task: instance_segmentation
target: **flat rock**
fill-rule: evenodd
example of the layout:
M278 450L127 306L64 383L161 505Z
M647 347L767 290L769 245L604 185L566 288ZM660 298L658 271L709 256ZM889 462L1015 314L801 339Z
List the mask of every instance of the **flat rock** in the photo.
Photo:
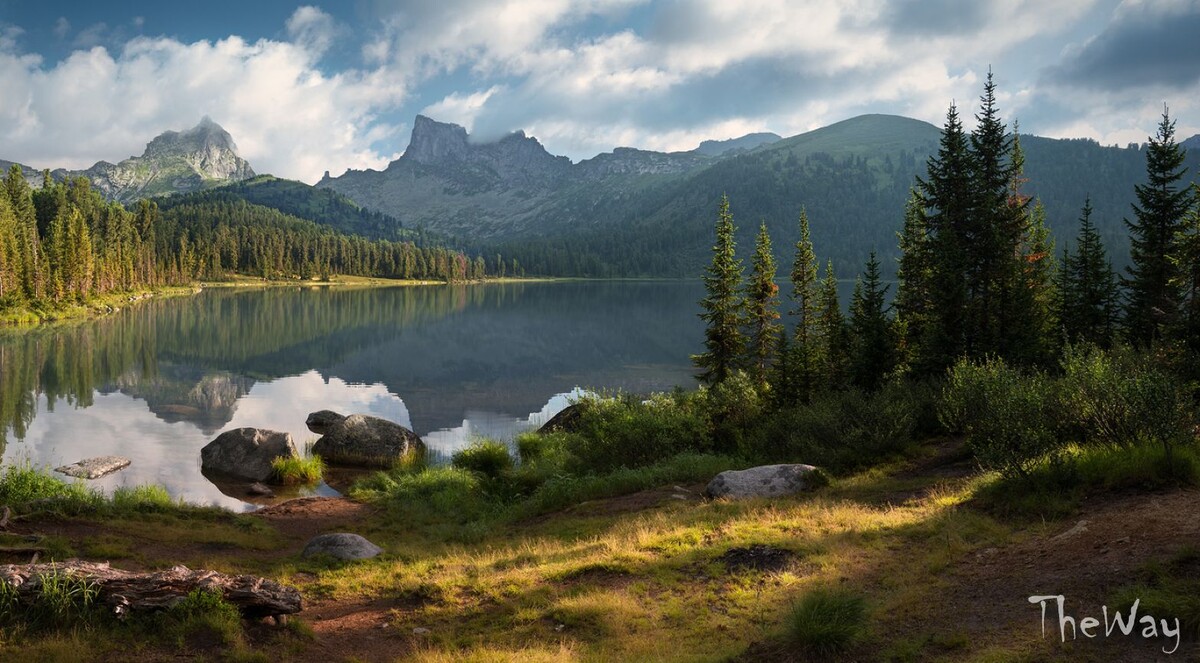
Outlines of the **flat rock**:
M316 536L308 542L302 552L302 557L308 557L319 554L329 555L340 560L355 560L372 558L380 554L383 550L360 535L349 533L331 533Z
M225 431L201 450L201 468L203 472L214 473L225 477L257 482L270 481L274 476L272 461L276 458L299 457L290 433L247 427Z
M74 477L88 479L96 479L118 471L127 467L131 464L131 459L121 456L110 455L89 458L67 465L56 468L54 471Z
M388 466L410 454L424 453L424 443L414 432L396 423L368 415L355 414L336 420L337 413L322 411L311 414L308 419L310 430L321 429L327 431L313 444L312 453L319 456L328 463L359 466Z
M818 470L814 466L802 464L778 464L721 472L706 487L705 496L711 498L727 497L732 498L773 497L788 495L815 488L825 483L821 475L813 475Z

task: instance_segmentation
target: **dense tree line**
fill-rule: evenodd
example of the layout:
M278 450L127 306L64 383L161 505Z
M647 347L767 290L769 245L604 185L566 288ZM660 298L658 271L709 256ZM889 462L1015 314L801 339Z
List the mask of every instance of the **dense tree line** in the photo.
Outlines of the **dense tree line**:
M1076 241L1057 261L1042 204L1026 193L1025 159L1018 132L1009 130L1000 118L993 79L989 73L973 131L965 131L955 106L950 106L936 154L929 157L924 176L915 176L899 235L898 288L890 304L880 262L872 252L855 287L847 319L842 316L831 262L822 282L806 213L802 209L791 274L790 332L779 330L777 301L765 282L773 279L774 265L766 224L759 228L752 279L743 286L728 198L722 198L712 263L705 281L709 295L701 303L707 328L705 352L695 357L702 381L715 385L742 369L761 385L769 384L772 397L780 406L808 402L820 391L853 387L874 391L892 375L941 376L958 361L1002 360L1012 365L1038 368L1054 365L1064 349L1083 342L1103 349L1122 341L1139 348L1156 348L1184 360L1178 365L1191 372L1200 351L1200 186L1186 184L1185 152L1174 140L1174 124L1165 110L1157 132L1145 149L1146 183L1135 186L1137 201L1128 220L1131 264L1119 282L1093 219L1090 198L1083 201ZM765 345L763 334L777 333L776 342Z
M187 283L197 279L221 279L234 272L272 278L327 279L340 274L396 278L456 281L481 278L498 270L481 256L470 258L463 253L439 246L419 246L412 241L373 240L340 234L327 227L233 197L216 195L173 201L165 210L145 199L128 208L105 200L84 177L57 183L46 177L42 188L33 190L15 166L6 176L0 198L0 309L22 306L52 306L85 301L95 296L141 288Z

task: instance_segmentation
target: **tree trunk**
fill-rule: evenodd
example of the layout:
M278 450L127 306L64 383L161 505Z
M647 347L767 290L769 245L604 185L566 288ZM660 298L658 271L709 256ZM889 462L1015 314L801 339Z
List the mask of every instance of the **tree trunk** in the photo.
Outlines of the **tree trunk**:
M31 603L40 595L44 577L67 575L93 584L98 592L97 602L110 608L120 617L131 611L150 611L170 608L196 589L219 592L224 600L235 606L248 618L275 617L299 613L303 606L298 589L265 578L248 575L231 576L208 570L191 570L184 566L176 566L170 569L151 573L139 573L110 568L108 564L72 560L62 563L0 565L0 581L16 589L19 603Z

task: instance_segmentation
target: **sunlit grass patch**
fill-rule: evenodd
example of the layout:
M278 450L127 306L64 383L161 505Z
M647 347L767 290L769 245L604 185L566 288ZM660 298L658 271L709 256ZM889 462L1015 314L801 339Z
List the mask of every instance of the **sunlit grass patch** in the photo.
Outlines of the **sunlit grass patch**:
M312 484L318 483L322 479L324 472L324 463L320 456L313 455L306 457L276 457L271 463L274 474L275 481L283 485Z

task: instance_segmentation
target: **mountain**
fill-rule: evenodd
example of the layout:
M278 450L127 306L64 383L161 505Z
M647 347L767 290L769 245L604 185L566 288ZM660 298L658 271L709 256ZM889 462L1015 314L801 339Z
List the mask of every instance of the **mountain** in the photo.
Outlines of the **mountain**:
M460 125L438 122L420 114L415 120L408 150L384 170L349 171L337 178L326 175L316 186L339 192L367 208L378 210L403 220L407 224L489 242L537 230L547 205L561 197L564 191L591 186L598 181L608 182L676 175L713 163L713 158L694 152L662 153L623 147L573 165L567 157L551 155L537 140L519 131L490 143L477 143Z
M1196 134L1180 143L1186 149L1190 151L1200 151L1200 134Z
M760 220L766 223L782 261L786 262L797 239L797 216L806 208L820 261L832 259L840 277L853 277L874 249L888 274L894 271L903 207L917 176L923 175L927 159L937 148L941 129L925 122L891 115L863 115L809 132L745 149L758 138L708 143L710 152L732 144L713 157L696 151L668 153L622 148L573 164L547 153L537 141L521 132L489 144L475 143L463 128L419 117L413 128L413 148L383 171L350 171L338 178L326 176L317 186L341 192L363 206L396 215L409 224L452 234L519 262L528 273L606 276L696 276L708 259L717 202L722 193L728 194L739 229L737 241L747 253ZM1105 147L1090 139L1051 139L1022 134L1028 182L1024 190L1041 200L1059 252L1075 238L1079 209L1090 196L1096 222L1116 267L1128 264L1128 235L1123 221L1135 199L1133 186L1145 180L1145 147ZM1188 153L1189 182L1200 172L1200 149Z
M255 174L249 163L238 155L236 146L230 134L206 116L194 128L182 132L166 131L153 139L140 157L131 157L116 164L102 161L85 170L54 169L50 175L58 181L81 176L86 177L107 199L127 203L142 198L194 191L252 178ZM27 180L36 188L42 185L42 172L22 165ZM12 163L0 160L0 165L7 171Z
M770 144L778 141L783 138L775 133L767 132L763 133L753 133L737 138L725 140L704 140L693 152L707 156L720 156L732 151L748 151L765 144Z
M85 171L56 171L52 174L59 179L71 176L85 176L107 198L121 202L130 202L139 198L156 196L183 191L192 191L250 178L255 174L249 163L240 157L230 134L206 116L196 127L183 132L167 131L152 139L141 157L131 157L116 164L101 161Z
M365 209L341 194L328 189L319 189L302 182L278 178L270 175L258 175L249 179L195 192L173 194L158 200L159 207L165 211L180 205L208 202L242 200L251 204L271 208L291 216L328 226L341 233L364 236L371 239L414 240L419 244L447 245L446 238L435 237L418 229L407 228L397 219L382 213Z

